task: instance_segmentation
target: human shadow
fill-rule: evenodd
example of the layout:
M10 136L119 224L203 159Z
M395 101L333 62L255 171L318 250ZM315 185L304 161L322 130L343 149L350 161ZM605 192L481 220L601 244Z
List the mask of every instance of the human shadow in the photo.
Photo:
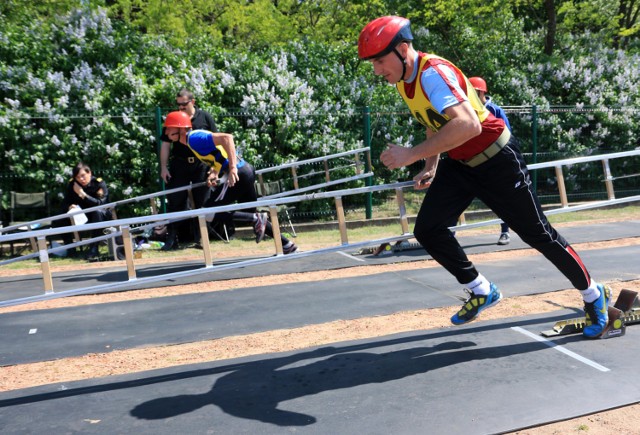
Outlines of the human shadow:
M0 394L0 408L124 391L142 387L161 386L170 382L194 380L201 384L212 378L214 383L210 392L200 395L183 395L158 399L140 404L131 413L141 419L159 419L192 411L207 405L222 402L227 413L243 415L247 412L239 410L247 404L241 400L253 397L262 390L261 385L275 390L269 392L269 399L258 399L263 411L276 408L279 401L333 389L347 388L368 383L384 382L432 370L466 361L503 357L546 349L546 345L535 341L525 345L511 345L459 350L476 344L470 341L460 341L462 337L477 333L504 330L515 326L524 327L548 326L550 322L572 318L575 314L554 312L537 317L492 324L480 324L462 329L447 329L421 334L403 334L377 340L316 349L273 358L267 356L259 360L244 359L226 364L201 364L189 369L154 371L98 381L80 381L70 384L65 384L65 388L38 387L19 391L14 394ZM363 370L361 375L355 374L355 379L343 379L349 367ZM403 349L383 354L379 350L390 346ZM582 340L582 336L562 337L565 342ZM293 380L297 386L287 393L287 380ZM442 343L427 347L418 347L425 342ZM384 367L385 373L374 370L376 363ZM225 406L224 402L235 398L231 405ZM188 402L180 408L181 397ZM314 381L317 385L309 386L309 381ZM330 379L328 374L338 373ZM417 346L411 349L405 349L410 346Z
M185 394L155 399L140 404L131 411L131 415L139 419L154 420L169 418L195 411L208 405L216 405L224 412L235 417L259 421L280 426L306 426L316 423L316 418L311 415L279 408L280 403L328 391L343 389L374 383L384 383L424 373L464 362L476 360L499 358L544 349L544 345L536 342L476 349L474 341L448 341L430 346L411 347L380 353L362 351L367 348L376 347L375 343L338 349L331 347L326 347L276 358L260 360L243 364L227 374L217 378L210 391L202 394Z
M204 266L200 263L186 263L175 265L162 265L147 267L141 267L136 270L136 277L142 278L165 275L165 274L182 272L199 269ZM90 280L94 280L100 282L119 282L126 281L128 276L126 270L113 270L104 272L85 273L78 275L69 275L60 280L63 282L82 282Z

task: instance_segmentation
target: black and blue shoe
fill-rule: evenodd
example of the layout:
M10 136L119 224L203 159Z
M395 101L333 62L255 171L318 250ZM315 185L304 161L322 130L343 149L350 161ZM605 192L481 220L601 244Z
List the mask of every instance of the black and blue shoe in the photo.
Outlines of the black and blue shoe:
M480 312L498 303L502 298L502 294L494 283L490 283L490 293L487 295L478 295L474 294L467 289L464 290L469 294L469 298L464 303L462 307L455 315L451 317L451 322L455 325L460 325L474 320Z
M584 309L586 317L586 325L583 331L583 336L587 338L598 338L604 331L608 323L608 309L612 296L612 292L610 287L606 285L602 285L598 284L597 286L600 292L600 297L590 304L585 302Z

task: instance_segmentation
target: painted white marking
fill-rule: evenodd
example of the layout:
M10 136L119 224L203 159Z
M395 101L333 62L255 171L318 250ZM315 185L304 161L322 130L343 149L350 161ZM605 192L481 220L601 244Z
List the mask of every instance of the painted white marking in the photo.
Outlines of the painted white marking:
M575 359L600 371L607 372L611 370L599 364L573 352L542 337L532 333L520 327L512 327L511 329L515 331L519 332L527 336L545 344L550 347Z
M30 335L35 334L37 332L37 328L33 328L35 329L30 329L29 332Z
M347 257L356 261L365 262L365 260L357 258L351 255L341 251L337 251L337 253Z

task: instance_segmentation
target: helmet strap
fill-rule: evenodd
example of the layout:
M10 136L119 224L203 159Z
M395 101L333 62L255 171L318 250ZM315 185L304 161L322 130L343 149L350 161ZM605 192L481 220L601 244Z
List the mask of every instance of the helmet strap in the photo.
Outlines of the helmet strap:
M402 63L403 68L402 71L402 75L400 80L398 80L398 82L403 81L406 73L406 59L402 57L398 50L394 46L393 51L397 56Z

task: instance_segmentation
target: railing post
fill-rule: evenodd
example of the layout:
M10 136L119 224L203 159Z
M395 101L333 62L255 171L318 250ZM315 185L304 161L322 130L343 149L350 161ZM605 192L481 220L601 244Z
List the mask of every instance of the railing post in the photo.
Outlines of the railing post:
M122 225L121 228L125 254L125 258L127 267L128 278L131 282L131 280L136 280L137 278L133 260L133 248L132 246L130 229L129 225Z
M39 252L42 273L43 275L44 289L46 294L53 292L53 284L51 272L50 267L49 256L47 251L46 238L44 237L37 237L37 244Z
M269 210L270 218L272 227L273 237L276 249L276 255L283 255L283 248L282 244L280 227L278 215L278 210L276 205L270 205Z
M609 200L615 199L615 195L613 183L613 178L611 172L609 163L609 159L603 159L602 162L604 173L604 179L608 197Z
M360 175L362 172L361 168L361 164L359 156L359 154L355 153L357 154L354 154L355 165L355 169L356 175Z
M206 219L204 215L198 215L198 221L199 227L202 247L204 255L205 267L212 267L212 257L210 245Z
M291 169L292 172L294 189L299 189L299 185L297 173L297 170L295 166L291 167Z
M556 166L555 169L558 187L562 206L564 208L568 207L568 202L566 189L563 175L563 171L561 166Z
M403 189L399 188L396 188L396 195L397 203L399 208L400 222L401 222L402 234L408 234L409 232L408 220L406 210L405 202L403 193Z
M537 133L538 121L537 106L534 104L532 107L532 159L534 164L537 163L537 154L538 140ZM533 171L532 177L533 187L534 192L537 192L537 171Z
M371 159L371 120L370 109L367 105L364 109L363 114L364 114L363 119L364 126L363 127L364 139L363 143L365 147L369 149L367 161L366 172L371 172L372 168ZM365 195L365 215L366 219L372 219L372 193L368 191ZM365 180L365 185L370 187L373 183L372 177L367 177Z
M190 182L190 187L187 192L188 192L188 202L191 209L196 209L194 197L192 192L192 188L193 182Z
M150 205L153 216L154 215L158 214L158 207L155 198L150 198Z
M323 162L324 164L325 176L325 180L327 183L331 181L330 176L328 162L329 161L325 159Z
M342 197L335 197L336 210L336 214L338 221L339 228L341 237L341 241L342 245L347 245L348 243L347 231L343 205L342 201Z
M160 152L162 144L161 136L162 134L162 112L160 107L156 106L155 114L156 132L157 151L158 165L161 172L160 163ZM161 204L162 213L166 213L166 200L165 196L160 196ZM165 185L164 181L158 173L159 180L160 190L165 190Z

